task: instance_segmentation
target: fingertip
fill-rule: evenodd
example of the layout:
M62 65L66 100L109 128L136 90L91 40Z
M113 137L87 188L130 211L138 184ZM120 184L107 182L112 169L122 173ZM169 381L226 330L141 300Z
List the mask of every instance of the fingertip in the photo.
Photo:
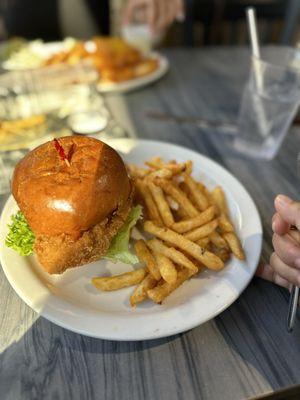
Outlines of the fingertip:
M275 213L272 219L272 231L276 234L282 234L280 233L284 232L284 226L282 225L285 225L281 218L280 217L278 213Z
M284 235L285 234L289 231L290 227L290 225L281 218L277 213L272 223L272 229L274 233L280 236Z
M276 215L274 215L272 219L272 230L275 234L276 230Z
M184 13L181 12L177 14L175 18L177 22L184 22L185 18L185 17Z
M282 208L287 206L293 202L288 196L281 194L277 195L274 202L276 210L277 208L282 209Z

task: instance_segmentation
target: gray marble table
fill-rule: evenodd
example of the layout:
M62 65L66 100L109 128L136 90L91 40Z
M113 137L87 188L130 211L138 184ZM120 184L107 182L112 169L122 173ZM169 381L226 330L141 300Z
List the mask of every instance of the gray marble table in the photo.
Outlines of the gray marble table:
M292 335L287 334L285 328L288 294L285 290L256 278L232 306L213 320L186 333L163 339L141 342L111 342L84 337L61 328L38 316L19 299L0 270L0 396L1 400L56 399L80 399L135 400L152 399L175 400L242 400L277 392L300 384L300 318ZM273 211L273 198L279 192L299 198L299 184L296 179L295 162L297 153L300 148L300 129L292 128L277 158L271 162L247 160L233 152L230 147L230 140L213 130L204 131L192 125L180 125L173 122L156 121L147 117L148 111L158 111L182 116L201 117L216 119L235 120L241 93L247 74L249 53L246 49L211 49L201 50L166 50L172 66L171 71L163 80L143 90L124 95L109 95L107 101L117 119L127 129L129 136L161 140L192 148L214 159L234 174L245 185L257 204L264 228L263 260L271 253L271 234L270 221ZM1 207L6 199L1 198Z

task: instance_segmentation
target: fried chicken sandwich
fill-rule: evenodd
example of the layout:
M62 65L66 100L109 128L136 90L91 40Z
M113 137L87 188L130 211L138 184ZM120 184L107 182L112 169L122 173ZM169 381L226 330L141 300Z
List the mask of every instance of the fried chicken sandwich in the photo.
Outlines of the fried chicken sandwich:
M16 166L12 181L12 192L20 211L13 217L6 240L6 245L16 250L22 255L35 253L41 266L50 274L60 274L70 268L90 263L104 257L129 263L135 263L137 258L128 251L129 232L141 214L140 206L132 207L133 193L132 186L122 159L115 150L106 144L94 138L75 136L70 136L47 142L28 153Z

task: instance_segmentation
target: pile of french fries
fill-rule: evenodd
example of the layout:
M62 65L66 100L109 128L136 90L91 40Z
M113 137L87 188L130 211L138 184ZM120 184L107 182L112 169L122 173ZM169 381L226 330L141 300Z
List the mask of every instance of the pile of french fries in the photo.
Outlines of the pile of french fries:
M27 118L9 121L0 121L0 133L3 134L13 134L21 130L28 129L44 123L46 119L44 115L36 115Z
M25 135L29 138L33 135L35 131L31 131L31 130L43 125L46 121L46 117L43 115L36 115L24 119L0 121L0 144L5 143L10 140L14 137L18 135L20 136Z
M148 298L157 303L161 303L164 299L184 282L206 268L215 271L221 270L232 254L240 260L245 260L245 255L230 218L224 190L219 186L210 191L203 183L196 181L192 175L192 161L181 163L174 161L164 162L160 157L155 157L145 163L148 168L141 168L134 165L128 165L128 169L136 190L136 202L143 205L143 230L152 237L146 240L141 239L136 241L134 247L140 262L144 263L144 267L117 276L100 278L94 278L93 283L98 289L106 291L115 290L125 287L137 285L129 299L132 307Z

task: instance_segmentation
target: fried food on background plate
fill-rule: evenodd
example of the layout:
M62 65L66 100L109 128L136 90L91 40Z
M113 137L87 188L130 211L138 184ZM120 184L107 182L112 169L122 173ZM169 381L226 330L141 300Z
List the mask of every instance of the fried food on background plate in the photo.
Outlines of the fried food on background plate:
M145 56L137 49L130 45L120 38L114 37L95 37L86 42L79 41L67 52L63 51L54 55L45 61L45 65L53 65L61 63L75 64L83 60L90 60L99 72L101 82L122 82L144 76L150 74L158 68L158 60L150 57Z

